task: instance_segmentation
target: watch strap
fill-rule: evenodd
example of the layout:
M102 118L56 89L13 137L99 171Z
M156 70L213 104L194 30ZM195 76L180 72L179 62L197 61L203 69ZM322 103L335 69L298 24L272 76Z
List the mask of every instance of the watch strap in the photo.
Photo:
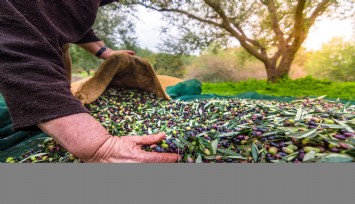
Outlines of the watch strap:
M99 57L103 54L102 53L106 51L108 47L106 45L102 47L96 52L98 53L94 54L98 57Z

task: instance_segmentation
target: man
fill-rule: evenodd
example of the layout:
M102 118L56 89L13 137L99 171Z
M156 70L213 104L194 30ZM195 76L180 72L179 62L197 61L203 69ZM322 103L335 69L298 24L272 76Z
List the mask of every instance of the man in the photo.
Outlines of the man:
M4 97L10 112L15 130L34 130L38 127L57 141L67 150L85 162L175 162L179 159L177 154L146 152L141 150L141 146L157 143L165 137L164 133L146 136L131 136L115 137L111 135L96 121L70 92L70 84L66 76L63 60L63 46L68 43L77 43L90 52L105 59L114 53L123 52L135 54L131 51L114 51L103 47L104 43L97 38L91 28L95 20L96 14L99 6L113 1L85 0L68 1L60 0L35 1L13 0L0 0L0 91Z

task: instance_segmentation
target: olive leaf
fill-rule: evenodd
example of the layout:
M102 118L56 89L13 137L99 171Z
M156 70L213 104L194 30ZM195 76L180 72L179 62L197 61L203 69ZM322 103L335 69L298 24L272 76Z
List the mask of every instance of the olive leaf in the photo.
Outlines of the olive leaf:
M34 154L27 157L19 162L20 163L22 163L26 161L32 157L35 157L47 155L47 153L36 153L38 154Z
M256 143L252 143L252 155L254 162L257 162L258 158L258 149L256 145L254 144Z
M350 106L350 101L346 103L341 111L342 113L346 113L346 109Z
M232 137L236 135L240 134L240 132L226 132L228 133L223 133L216 136L218 137Z
M227 156L241 156L241 155L231 150L222 149L218 149L217 151Z
M306 153L303 159L303 162L308 162L306 161L313 160L316 156L316 152L313 150L309 151L311 152Z
M345 123L345 122L334 119L334 121L335 121L342 126L344 127L342 128L344 128L349 132L354 133L354 130L349 126Z
M212 141L211 144L212 153L215 154L217 153L218 140L216 139Z
M345 154L340 154L333 153L329 154L319 159L317 162L335 163L338 163L351 162L355 159L354 158L350 156Z
M199 154L195 161L195 163L202 163L202 158L200 154Z
M296 115L294 120L297 121L301 120L302 116L302 115L303 110L301 106L297 111Z
M285 136L289 137L296 138L296 139L307 138L312 138L318 135L317 132L318 128L315 128L315 129L308 131L304 133L304 132L297 133L288 135Z

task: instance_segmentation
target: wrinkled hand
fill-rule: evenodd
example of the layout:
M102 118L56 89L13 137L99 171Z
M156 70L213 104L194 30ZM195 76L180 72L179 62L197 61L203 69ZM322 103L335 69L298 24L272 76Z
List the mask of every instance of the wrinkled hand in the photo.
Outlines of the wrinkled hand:
M115 50L107 49L105 52L104 51L100 57L103 59L105 59L109 57L114 54L116 54L123 53L123 52L131 55L135 55L136 53L134 51L128 50Z
M165 138L165 133L160 133L155 135L137 136L131 136L111 137L104 143L90 160L85 162L104 163L170 163L177 162L180 157L178 154L170 153L165 153L149 152L142 150L142 145L149 145L158 143Z

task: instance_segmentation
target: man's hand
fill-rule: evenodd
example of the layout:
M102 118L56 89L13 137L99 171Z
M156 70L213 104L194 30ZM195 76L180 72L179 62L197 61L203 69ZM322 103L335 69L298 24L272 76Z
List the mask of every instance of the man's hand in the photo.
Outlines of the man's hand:
M123 52L131 55L135 55L136 53L134 51L128 50L112 50L109 48L104 52L103 52L101 56L100 57L100 58L105 59L109 57L114 54L116 54L123 53Z
M98 42L93 42L81 44L78 44L78 45L94 55L100 50L100 48L104 46L105 45L103 41L96 41ZM135 52L130 50L113 50L109 48L108 48L101 54L100 58L103 59L105 59L111 56L112 54L125 52L131 55L135 55Z
M147 152L141 149L143 145L149 145L158 143L165 137L165 133L160 133L155 135L139 136L130 136L112 137L107 140L100 148L91 159L86 162L114 163L141 163L145 162L154 163L172 163L178 161L178 154L164 153L151 152Z
M115 137L110 135L102 125L87 113L80 113L62 117L45 122L38 125L42 130L52 137L68 151L80 159L85 162L128 162L176 162L178 159L178 154L147 152L141 149L141 146L147 144L147 145L157 143L164 138L165 134L161 134L145 136L133 136Z

